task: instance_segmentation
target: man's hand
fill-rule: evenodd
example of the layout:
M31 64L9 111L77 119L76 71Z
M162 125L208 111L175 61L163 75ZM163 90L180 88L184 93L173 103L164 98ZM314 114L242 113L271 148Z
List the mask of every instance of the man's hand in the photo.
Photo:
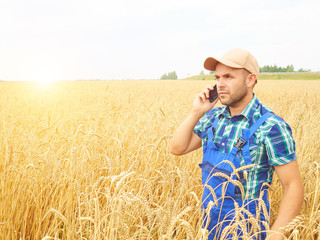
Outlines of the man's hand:
M219 98L218 98L211 103L209 100L209 91L212 90L213 90L213 86L209 86L205 88L198 94L197 94L193 103L193 105L192 112L195 113L199 114L201 116L210 110L210 109L214 107L214 106L217 102Z
M196 95L190 115L183 121L177 129L171 141L170 146L170 152L175 155L182 155L188 153L197 149L201 147L202 143L202 139L197 135L193 131L193 130L200 118L214 106L218 100L218 98L210 104L209 95L209 91L214 89L211 85L201 91L200 93Z

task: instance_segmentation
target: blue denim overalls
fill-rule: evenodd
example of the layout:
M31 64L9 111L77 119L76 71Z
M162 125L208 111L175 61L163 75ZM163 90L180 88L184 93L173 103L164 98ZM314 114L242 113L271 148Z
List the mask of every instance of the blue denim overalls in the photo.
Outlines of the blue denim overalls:
M233 171L240 167L240 159L236 156L238 151L242 151L242 155L244 160L245 165L252 165L249 149L249 139L264 122L268 118L274 114L262 107L262 113L265 113L248 129L243 129L242 134L235 145L231 149L230 153L224 153L219 150L213 141L215 130L220 118L216 118L212 125L207 132L208 137L207 144L203 146L203 162L199 165L202 170L202 183L204 187L202 202L202 210L204 214L204 218L203 227L209 231L209 240L218 239L232 239L232 236L238 236L238 239L242 239L246 233L251 231L250 239L265 239L266 235L264 225L269 216L269 203L267 197L267 185L263 186L260 191L260 195L266 206L267 211L263 210L261 203L256 199L249 199L241 194L241 188L246 184L246 179L244 171ZM244 220L248 217L248 213L251 217L258 218L260 224L254 226L255 230L254 232L251 223ZM241 214L235 214L235 208L241 208ZM234 224L240 220L242 220L242 224ZM209 215L208 209L212 207ZM211 205L207 210L208 204ZM264 171L269 171L266 168ZM262 175L267 176L267 174Z

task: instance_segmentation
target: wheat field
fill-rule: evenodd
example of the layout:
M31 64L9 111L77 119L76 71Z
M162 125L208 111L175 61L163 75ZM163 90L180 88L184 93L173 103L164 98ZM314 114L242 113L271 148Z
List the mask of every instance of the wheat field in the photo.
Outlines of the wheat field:
M0 181L1 185L0 202L0 239L175 239L203 239L207 233L202 229L201 198L202 193L200 164L202 155L201 150L179 157L170 154L168 148L170 140L176 128L189 112L195 95L204 87L215 82L205 81L95 81L53 82L44 87L32 82L0 82L0 158ZM295 139L300 168L305 188L305 200L301 214L286 228L288 239L320 239L320 81L285 81L258 81L255 92L259 99L290 124ZM271 222L274 221L281 197L280 184L275 176L270 192L271 210Z

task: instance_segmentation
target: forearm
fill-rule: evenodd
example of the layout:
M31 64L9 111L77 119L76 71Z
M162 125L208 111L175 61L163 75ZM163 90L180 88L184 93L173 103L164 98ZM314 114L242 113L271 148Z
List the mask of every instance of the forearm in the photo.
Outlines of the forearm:
M275 240L279 239L279 240L284 238L282 237L285 233L284 231L280 230L280 228L286 226L292 219L298 215L299 215L303 202L304 198L303 187L302 183L298 182L294 184L292 184L286 189L284 191L283 197L280 203L280 205L277 217L273 225L272 225L270 234L271 238L269 239L273 239ZM275 233L278 232L279 234Z
M191 142L192 134L193 134L193 130L200 118L201 118L202 114L194 111L192 111L186 119L180 124L175 133L171 141L170 145L170 149L171 153L178 155L184 154L185 152L188 148Z
M200 118L207 112L214 107L218 100L218 98L212 102L209 101L209 91L214 89L210 86L202 90L202 92L196 95L190 115L183 121L177 129L171 141L170 146L170 152L175 155L182 155L201 147L201 142L202 142L201 138L196 135L193 130Z

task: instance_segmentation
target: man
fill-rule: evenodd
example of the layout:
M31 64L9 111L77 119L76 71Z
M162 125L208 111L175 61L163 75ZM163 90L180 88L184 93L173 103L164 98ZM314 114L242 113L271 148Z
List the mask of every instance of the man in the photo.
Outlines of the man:
M262 105L253 92L259 72L259 65L251 53L242 49L232 49L221 58L207 58L203 65L207 70L214 71L217 83L218 98L212 102L209 101L209 92L214 87L208 87L202 90L195 98L190 115L181 123L172 139L170 146L171 153L175 155L184 155L203 146L203 162L199 164L202 169L202 180L204 187L202 207L204 214L204 226L209 232L209 239L231 239L231 236L236 234L240 239L248 237L247 233L251 234L251 239L266 239L265 223L269 220L269 204L267 196L267 188L271 183L274 169L279 177L283 190L283 197L281 201L277 217L268 234L269 239L283 239L284 232L280 228L287 225L300 212L303 201L303 186L296 158L295 146L290 127L286 124L284 120ZM213 108L219 99L224 106ZM251 217L257 219L258 226L250 220L246 222ZM233 227L238 224L235 231Z

